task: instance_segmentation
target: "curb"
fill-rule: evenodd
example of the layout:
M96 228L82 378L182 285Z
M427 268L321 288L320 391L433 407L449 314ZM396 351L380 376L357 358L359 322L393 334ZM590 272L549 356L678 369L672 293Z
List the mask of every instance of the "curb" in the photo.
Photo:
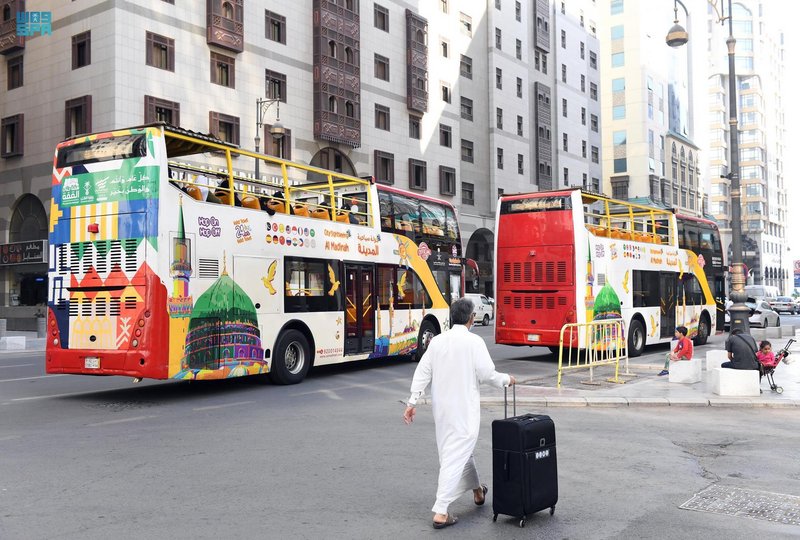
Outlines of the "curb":
M562 407L566 408L585 407L607 408L612 407L640 407L644 408L661 407L704 407L727 408L773 408L788 409L800 407L800 400L771 400L747 398L679 398L635 397L598 396L586 397L540 396L531 398L517 398L517 404L530 405L542 407ZM494 406L503 405L503 399L494 397L481 399L481 406ZM420 403L429 404L428 400L420 400Z

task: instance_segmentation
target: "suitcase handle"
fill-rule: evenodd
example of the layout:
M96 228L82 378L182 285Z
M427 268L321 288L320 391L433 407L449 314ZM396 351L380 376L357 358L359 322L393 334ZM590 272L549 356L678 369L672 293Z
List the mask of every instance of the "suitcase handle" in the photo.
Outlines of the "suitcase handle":
M507 390L508 386L504 386L504 418L508 418L507 410L508 408ZM512 385L513 409L513 416L516 416L516 402L515 385Z

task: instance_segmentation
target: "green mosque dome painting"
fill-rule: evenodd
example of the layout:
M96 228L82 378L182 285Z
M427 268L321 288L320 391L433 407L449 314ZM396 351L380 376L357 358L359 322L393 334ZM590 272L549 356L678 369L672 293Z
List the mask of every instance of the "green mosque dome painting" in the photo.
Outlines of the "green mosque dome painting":
M256 311L252 301L224 270L222 274L212 286L200 296L194 306L189 324L182 364L183 370L213 369L229 368L231 377L237 375L236 369L263 363L264 353L261 343Z
M614 319L621 318L621 304L618 295L607 282L602 288L596 298L594 304L594 320Z

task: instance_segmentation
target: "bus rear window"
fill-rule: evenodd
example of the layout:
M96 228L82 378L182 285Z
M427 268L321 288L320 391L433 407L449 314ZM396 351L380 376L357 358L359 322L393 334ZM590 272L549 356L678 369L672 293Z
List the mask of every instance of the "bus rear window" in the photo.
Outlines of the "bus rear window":
M572 203L569 196L552 196L548 197L534 197L510 200L503 200L500 211L501 215L506 214L540 212L551 211L572 210Z
M143 134L96 139L63 147L58 150L57 168L62 168L82 164L130 158L142 157L146 156L146 138Z

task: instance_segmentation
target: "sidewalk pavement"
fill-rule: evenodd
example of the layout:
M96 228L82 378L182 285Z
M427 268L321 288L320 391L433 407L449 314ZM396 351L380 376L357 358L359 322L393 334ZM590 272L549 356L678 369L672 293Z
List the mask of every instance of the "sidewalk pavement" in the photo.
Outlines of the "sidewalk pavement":
M540 379L532 382L547 384L540 387L524 380L518 380L516 391L517 404L524 404L527 410L531 404L541 407L624 407L628 406L747 407L800 408L800 343L795 343L790 349L789 364L782 362L775 368L774 377L776 385L783 388L783 393L779 394L771 390L765 376L761 381L762 394L757 397L725 397L714 394L711 389L710 372L705 370L705 355L708 350L717 350L725 345L723 341L712 348L705 348L695 352L696 357L703 357L702 381L694 384L670 383L667 376L657 376L663 368L664 356L659 354L651 355L643 361L638 358L629 360L629 371L634 375L624 376L625 366L620 364L620 378L626 381L623 385L606 381L614 374L614 366L602 366L594 369L593 384L588 384L589 370L582 370L565 375L560 389L556 387L556 376L544 381ZM482 403L486 405L504 404L503 391L487 387L482 387ZM785 343L787 339L773 339L773 349L777 352ZM512 408L509 402L509 415Z

